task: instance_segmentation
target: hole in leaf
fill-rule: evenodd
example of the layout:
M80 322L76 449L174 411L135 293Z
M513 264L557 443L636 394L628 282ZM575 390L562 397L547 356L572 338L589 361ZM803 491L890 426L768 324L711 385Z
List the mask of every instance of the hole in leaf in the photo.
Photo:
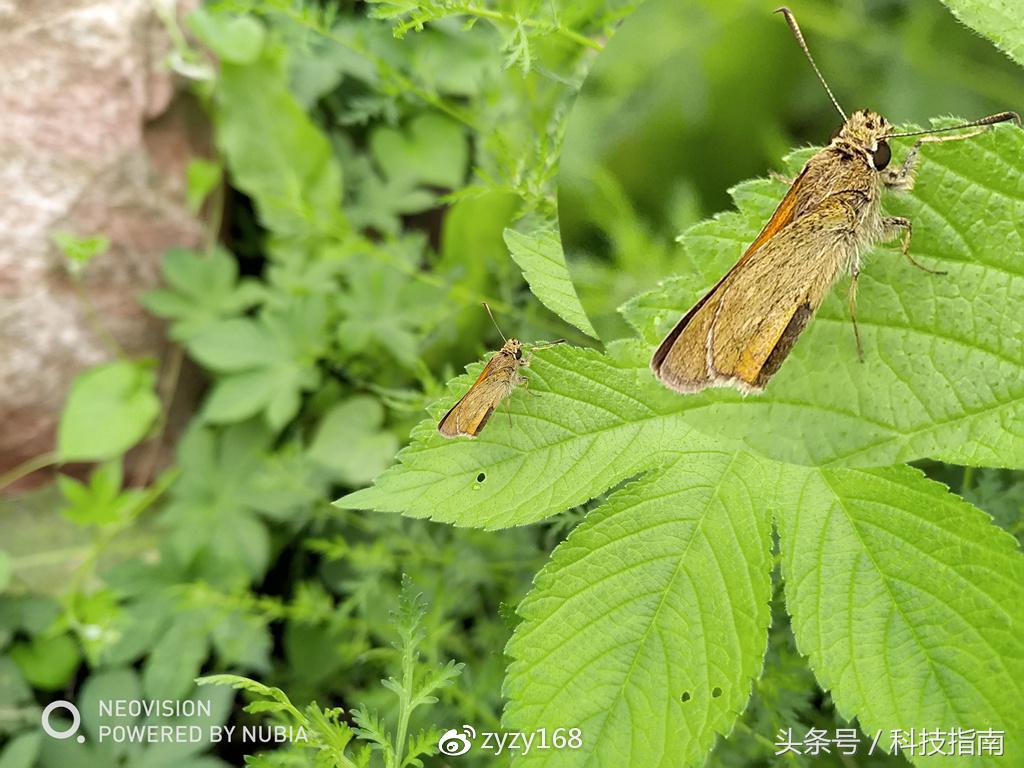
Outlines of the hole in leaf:
M691 695L688 691L684 691L680 696L680 700L685 703L691 700Z
M722 694L722 690L720 687L716 687L712 690L711 694L713 698L717 698L721 696Z
M486 474L482 472L481 472L477 475L476 480L478 482L484 482L486 478Z

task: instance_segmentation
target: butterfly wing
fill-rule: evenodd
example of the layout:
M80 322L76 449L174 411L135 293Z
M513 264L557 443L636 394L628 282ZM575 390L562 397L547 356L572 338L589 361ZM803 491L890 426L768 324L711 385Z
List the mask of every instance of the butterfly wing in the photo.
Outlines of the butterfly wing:
M705 336L709 321L714 315L715 296L724 285L761 246L794 220L800 195L800 188L806 178L810 163L790 187L783 199L761 231L734 266L688 311L661 343L652 358L651 367L657 376L671 386L670 380L680 377L692 379L702 367L698 360L694 359L691 364L685 365L686 371L673 371L671 367L665 372L668 378L662 374L662 368L683 332L690 326L696 315L710 302L713 306L711 312L701 319ZM702 335L698 327L687 335L695 338ZM677 365L682 361L678 349L675 355ZM696 391L703 386L696 389L685 389L679 391Z
M669 387L682 392L695 392L710 386L735 386L745 391L759 391L778 369L852 253L852 241L857 209L856 192L833 194L801 216L795 217L798 184L794 185L760 235L726 276L680 321L656 352L651 364L659 378Z
M485 426L497 406L513 389L518 362L513 356L499 352L490 359L477 379L466 393L442 418L438 424L438 431L447 438L461 436L476 437Z

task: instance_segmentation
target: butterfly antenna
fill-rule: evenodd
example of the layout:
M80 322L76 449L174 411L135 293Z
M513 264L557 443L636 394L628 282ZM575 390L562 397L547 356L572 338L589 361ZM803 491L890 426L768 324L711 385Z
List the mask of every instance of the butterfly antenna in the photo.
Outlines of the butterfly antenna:
M534 351L542 350L562 344L568 343L566 339L555 339L557 340L537 342L531 345L531 349Z
M506 338L499 327L487 302L482 302L483 307L485 308L493 323L496 329L503 340L503 342L507 342Z
M840 106L829 86L815 62L811 54L800 29L792 12L788 7L780 7L774 12L783 14L797 41L802 49L836 109L843 118L844 122L848 120L846 113Z
M969 122L958 125L911 132L893 133L887 134L884 138L893 138L906 137L930 134L967 128L979 126L985 126L1010 121L1014 121L1020 128L1021 124L1021 118L1019 114L1010 111L995 114Z

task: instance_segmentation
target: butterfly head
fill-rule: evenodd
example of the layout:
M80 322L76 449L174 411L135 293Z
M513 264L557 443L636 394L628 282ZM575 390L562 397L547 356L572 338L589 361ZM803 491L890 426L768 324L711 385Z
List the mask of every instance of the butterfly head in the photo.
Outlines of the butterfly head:
M870 167L877 171L883 170L891 161L891 150L886 139L892 127L884 117L877 113L869 110L860 110L852 114L832 137L832 145L839 143L865 156Z
M522 358L522 344L517 338L510 338L505 341L500 353L511 356L518 360Z

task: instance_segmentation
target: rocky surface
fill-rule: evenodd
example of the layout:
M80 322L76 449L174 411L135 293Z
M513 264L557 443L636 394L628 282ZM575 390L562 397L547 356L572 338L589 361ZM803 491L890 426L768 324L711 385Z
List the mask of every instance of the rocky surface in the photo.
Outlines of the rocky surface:
M198 245L203 232L184 202L184 170L190 158L207 148L207 133L202 115L163 63L170 44L150 0L0 0L0 473L26 459L52 449L60 409L75 373L112 356L98 323L130 354L162 355L167 345L161 324L142 311L135 296L158 283L160 257L170 245ZM108 236L112 246L88 265L77 287L52 239L55 232Z

